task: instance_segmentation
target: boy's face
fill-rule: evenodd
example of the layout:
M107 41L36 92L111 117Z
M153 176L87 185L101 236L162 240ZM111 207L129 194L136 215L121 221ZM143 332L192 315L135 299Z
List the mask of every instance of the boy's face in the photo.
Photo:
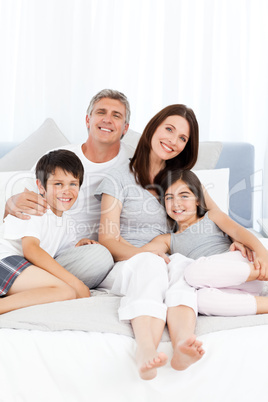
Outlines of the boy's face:
M61 216L64 211L68 210L72 207L76 200L78 196L79 190L79 179L74 177L71 173L66 172L59 168L56 168L55 173L50 175L47 181L46 191L39 180L37 180L37 184L40 192L44 197L47 201L53 213L58 216Z

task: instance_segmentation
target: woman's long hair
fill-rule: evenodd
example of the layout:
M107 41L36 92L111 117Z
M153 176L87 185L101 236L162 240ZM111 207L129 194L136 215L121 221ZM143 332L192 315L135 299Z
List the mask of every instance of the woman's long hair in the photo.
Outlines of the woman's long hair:
M133 157L130 163L130 169L134 174L136 182L144 188L151 184L149 176L149 165L150 161L149 157L151 149L151 140L156 130L163 121L170 116L176 115L184 118L188 121L190 128L190 137L183 151L175 157L169 160L165 161L165 166L155 178L154 182L157 186L159 182L159 176L162 176L163 171L178 169L191 169L195 164L198 156L199 136L199 131L197 119L192 109L189 108L182 104L174 104L166 107L159 112L149 121L144 130L140 139Z

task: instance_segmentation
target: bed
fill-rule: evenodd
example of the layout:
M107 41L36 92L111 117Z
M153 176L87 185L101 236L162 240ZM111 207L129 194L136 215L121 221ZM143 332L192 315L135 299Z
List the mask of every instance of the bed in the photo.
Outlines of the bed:
M196 333L203 342L206 353L201 360L183 372L174 372L169 363L159 370L157 378L146 382L139 378L135 362L135 343L130 325L118 322L117 311L120 298L101 289L93 290L91 298L54 303L26 308L0 315L0 381L1 387L0 402L41 402L45 401L60 402L112 401L121 402L155 402L174 401L193 402L268 401L267 374L268 350L267 345L268 315L240 317L198 317ZM216 202L234 219L249 229L253 227L252 204L254 165L254 147L246 143L202 142L197 163L194 169ZM21 190L23 178L30 174L29 169L40 156L49 149L69 143L53 120L49 119L22 144L0 143L0 209L2 214L6 197ZM172 349L167 330L165 330L159 348L171 357ZM130 131L124 139L134 148L139 134ZM268 239L260 238L267 248Z

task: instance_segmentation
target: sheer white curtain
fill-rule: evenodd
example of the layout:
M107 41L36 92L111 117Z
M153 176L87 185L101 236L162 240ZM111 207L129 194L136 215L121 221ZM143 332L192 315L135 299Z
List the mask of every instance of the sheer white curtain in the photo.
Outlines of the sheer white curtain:
M122 90L128 97L132 106L131 128L140 132L151 116L164 106L171 103L184 103L194 109L200 122L201 140L249 141L256 146L256 168L261 170L264 159L264 146L268 131L268 0L0 0L0 105L1 109L0 126L0 140L22 140L42 123L46 117L52 117L72 142L86 134L84 123L85 111L93 94L106 87Z

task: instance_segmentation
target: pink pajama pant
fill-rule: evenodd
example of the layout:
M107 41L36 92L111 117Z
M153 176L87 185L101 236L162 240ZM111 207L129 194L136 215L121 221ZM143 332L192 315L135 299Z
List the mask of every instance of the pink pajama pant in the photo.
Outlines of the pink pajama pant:
M189 264L185 269L185 278L187 283L197 289L197 295L198 313L206 315L228 316L249 315L256 314L256 300L254 296L258 296L262 292L263 286L263 282L258 280L246 282L250 272L249 261L243 257L239 251L235 251L206 257L202 257Z

